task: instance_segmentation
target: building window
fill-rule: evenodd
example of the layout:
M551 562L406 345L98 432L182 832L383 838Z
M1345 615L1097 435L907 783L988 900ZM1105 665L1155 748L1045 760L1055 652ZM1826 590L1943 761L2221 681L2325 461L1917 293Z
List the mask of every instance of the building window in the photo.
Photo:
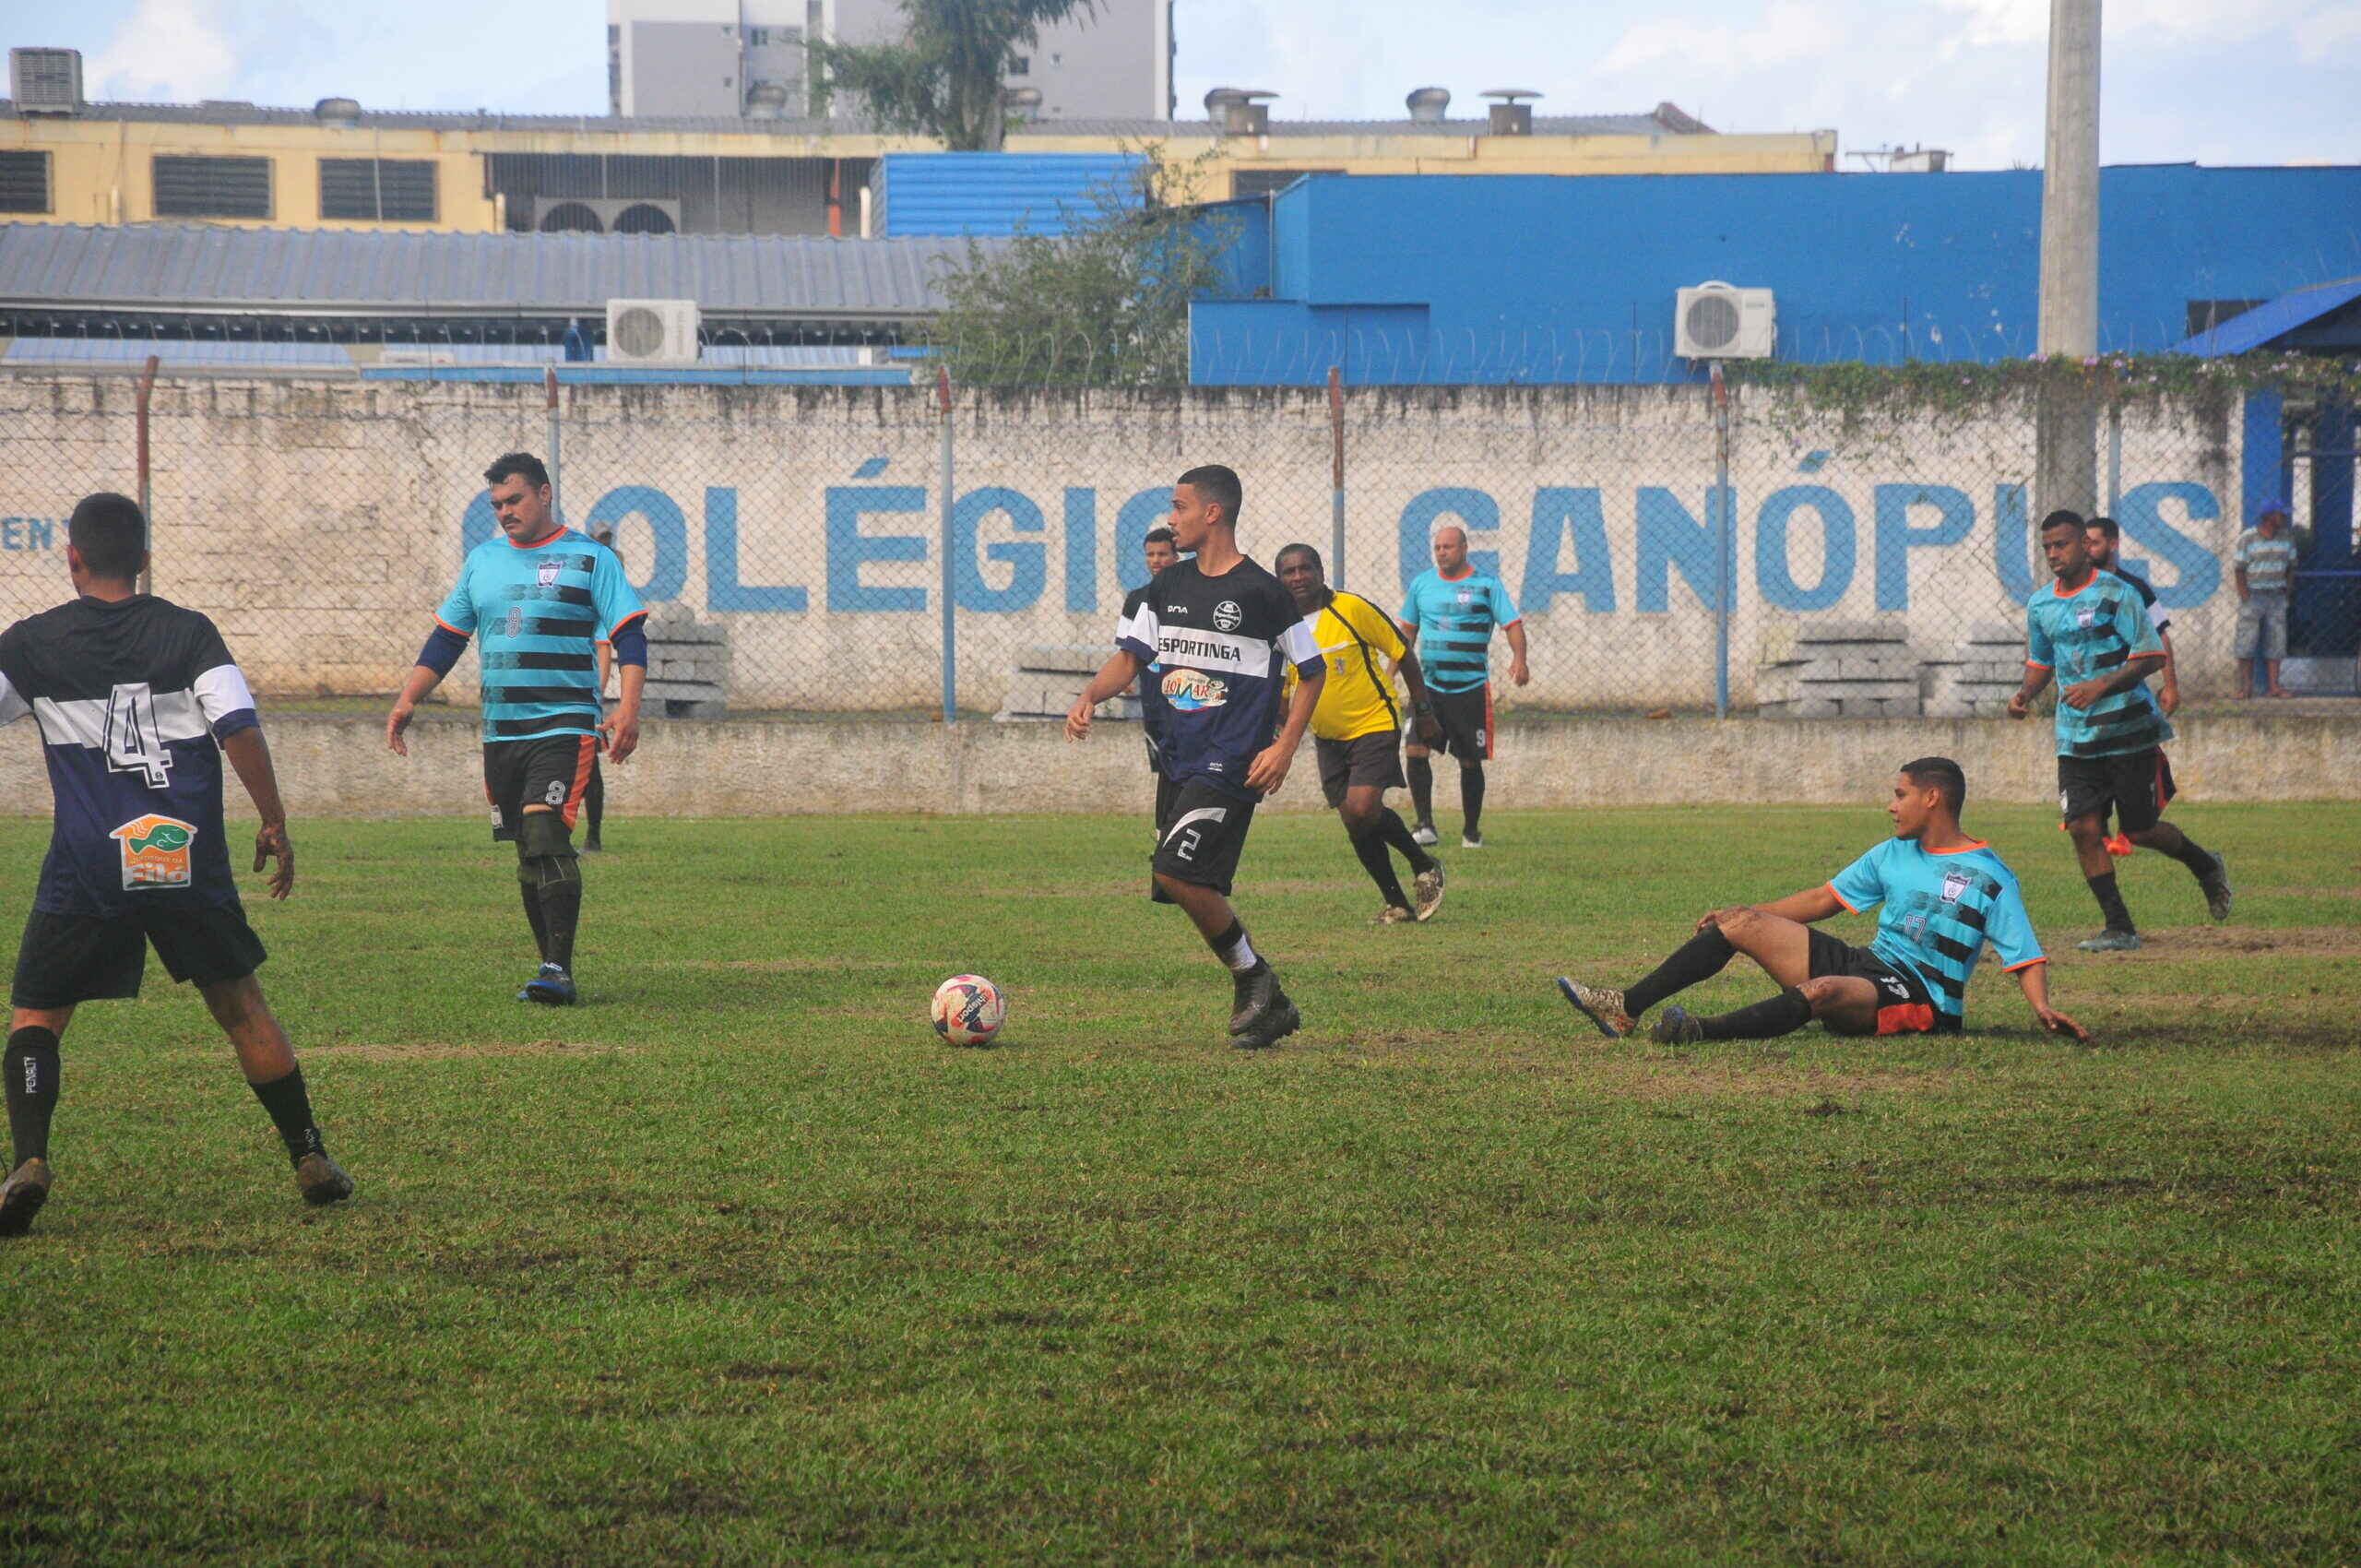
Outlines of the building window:
M437 217L435 166L430 160L321 159L319 162L319 215L325 220L433 222Z
M268 219L272 216L271 160L265 158L159 155L153 159L154 210L159 217L232 218Z
M51 209L48 152L41 150L0 152L0 213L48 213Z
M1030 61L1028 56L1015 56L1012 58L1009 75L1020 77L1029 75Z
M2254 299L2187 301L2186 329L2189 336L2201 335L2267 302Z

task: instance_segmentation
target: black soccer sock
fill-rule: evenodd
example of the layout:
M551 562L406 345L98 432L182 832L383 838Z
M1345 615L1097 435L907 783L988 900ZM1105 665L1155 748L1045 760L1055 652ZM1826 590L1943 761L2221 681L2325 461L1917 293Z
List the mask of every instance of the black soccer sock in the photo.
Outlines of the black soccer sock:
M1464 837L1480 837L1480 820L1486 790L1485 772L1480 765L1464 766L1460 771Z
M2110 873L2087 878L2089 886L2104 915L2106 929L2125 932L2134 932L2135 928L2120 896L2116 873Z
M1430 826L1433 821L1432 802L1433 776L1430 762L1427 756L1417 755L1406 757L1406 774L1413 800L1418 824Z
M1233 973L1245 973L1254 968L1261 961L1248 939L1240 921L1234 919L1227 930L1208 941L1213 952Z
M10 1128L12 1160L10 1169L30 1158L47 1159L49 1125L58 1099L61 1067L58 1035L44 1027L30 1026L14 1030L8 1037L5 1061L6 1105Z
M1409 908L1409 903L1395 873L1384 835L1377 826L1373 825L1350 837L1355 853L1389 907Z
M552 864L539 891L546 937L543 960L571 971L583 887L575 856L547 858L557 864Z
M582 798L582 806L587 818L587 841L595 843L599 840L603 816L604 794L603 771L595 762Z
M1699 1019L1704 1039L1759 1039L1778 1037L1803 1028L1812 1018L1810 1006L1797 988L1786 988L1777 995L1723 1015Z
M2199 846L2194 839L2183 834L2178 847L2165 852L2192 872L2201 881L2213 874L2214 868L2214 858L2212 852Z
M1377 821L1377 829L1383 842L1390 848L1403 853L1415 873L1430 870L1436 862L1436 858L1417 843L1407 824L1392 808L1382 808Z
M270 1116L288 1150L291 1161L299 1161L307 1154L326 1151L322 1136L313 1118L301 1066L279 1079L249 1086Z
M521 901L535 938L538 957L546 962L548 955L548 932L539 887L533 881L520 882Z
M1666 999L1720 972L1729 962L1737 951L1717 926L1707 926L1645 977L1624 992L1626 1012L1635 1019Z

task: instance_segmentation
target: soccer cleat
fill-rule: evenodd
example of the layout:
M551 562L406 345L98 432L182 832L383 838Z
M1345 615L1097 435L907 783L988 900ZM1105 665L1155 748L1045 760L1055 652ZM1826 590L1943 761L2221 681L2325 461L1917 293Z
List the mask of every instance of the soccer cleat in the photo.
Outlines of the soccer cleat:
M1634 1030L1635 1024L1625 1009L1623 992L1619 990L1587 986L1562 976L1556 980L1558 988L1566 1000L1597 1027L1610 1039L1625 1039Z
M1694 1043L1703 1039L1701 1020L1677 1004L1667 1007L1651 1029L1650 1038L1659 1043L1673 1044Z
M1382 925L1394 925L1415 923L1418 918L1409 908L1402 906L1388 906L1370 922Z
M2211 853L2213 864L2211 873L2200 876L2199 881L2206 898L2209 916L2215 922L2225 921L2231 912L2234 896L2224 859L2219 853Z
M49 1196L54 1177L46 1159L30 1158L22 1162L0 1187L0 1236L13 1237L27 1234L34 1218Z
M1464 832L1460 847L1468 849L1480 849L1484 848L1484 840L1479 833Z
M1432 847L1440 842L1439 835L1431 823L1420 822L1414 826L1412 833L1413 841L1422 847Z
M577 995L575 980L564 968L552 962L543 962L534 979L518 992L518 1000L553 1006L571 1005L576 1001Z
M1264 965L1263 973L1270 979L1261 1004L1248 1017L1242 1028L1233 1028L1231 1045L1239 1049L1269 1049L1300 1028L1300 1016L1297 1007L1276 985L1275 976Z
M595 833L587 837L581 848L583 853L604 853L603 840Z
M354 1192L354 1182L326 1152L314 1151L304 1156L294 1167L295 1179L305 1202L314 1206L333 1204L350 1196Z
M1264 981L1272 976L1267 962L1259 962L1248 971L1233 971L1233 1011L1229 1022L1229 1032L1234 1036L1242 1029L1261 1004ZM1270 985L1275 987L1275 979Z
M2136 932L2123 931L2109 928L2077 944L2081 951L2091 952L2135 951L2141 948L2142 941Z
M1441 861L1437 861L1428 870L1416 873L1414 880L1415 919L1422 922L1431 919L1442 901L1446 874Z

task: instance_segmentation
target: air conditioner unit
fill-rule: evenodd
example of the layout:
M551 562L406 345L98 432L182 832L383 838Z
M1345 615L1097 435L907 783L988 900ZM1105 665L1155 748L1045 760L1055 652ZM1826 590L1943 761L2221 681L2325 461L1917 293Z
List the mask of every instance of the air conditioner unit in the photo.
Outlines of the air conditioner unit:
M607 301L607 362L619 365L694 364L699 358L700 309L694 300L623 300Z
M1774 293L1770 289L1737 288L1724 282L1711 281L1676 291L1675 355L1690 359L1769 358L1775 350L1775 315Z
M81 52L70 49L20 47L10 49L11 95L18 113L77 114L83 107Z

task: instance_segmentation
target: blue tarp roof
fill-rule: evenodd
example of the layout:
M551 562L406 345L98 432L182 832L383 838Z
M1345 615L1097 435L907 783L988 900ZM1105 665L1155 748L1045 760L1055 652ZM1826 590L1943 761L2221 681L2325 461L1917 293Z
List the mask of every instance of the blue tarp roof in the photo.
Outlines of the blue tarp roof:
M2361 276L2292 291L2241 314L2175 346L2174 351L2205 358L2230 355L2255 350L2361 297Z

